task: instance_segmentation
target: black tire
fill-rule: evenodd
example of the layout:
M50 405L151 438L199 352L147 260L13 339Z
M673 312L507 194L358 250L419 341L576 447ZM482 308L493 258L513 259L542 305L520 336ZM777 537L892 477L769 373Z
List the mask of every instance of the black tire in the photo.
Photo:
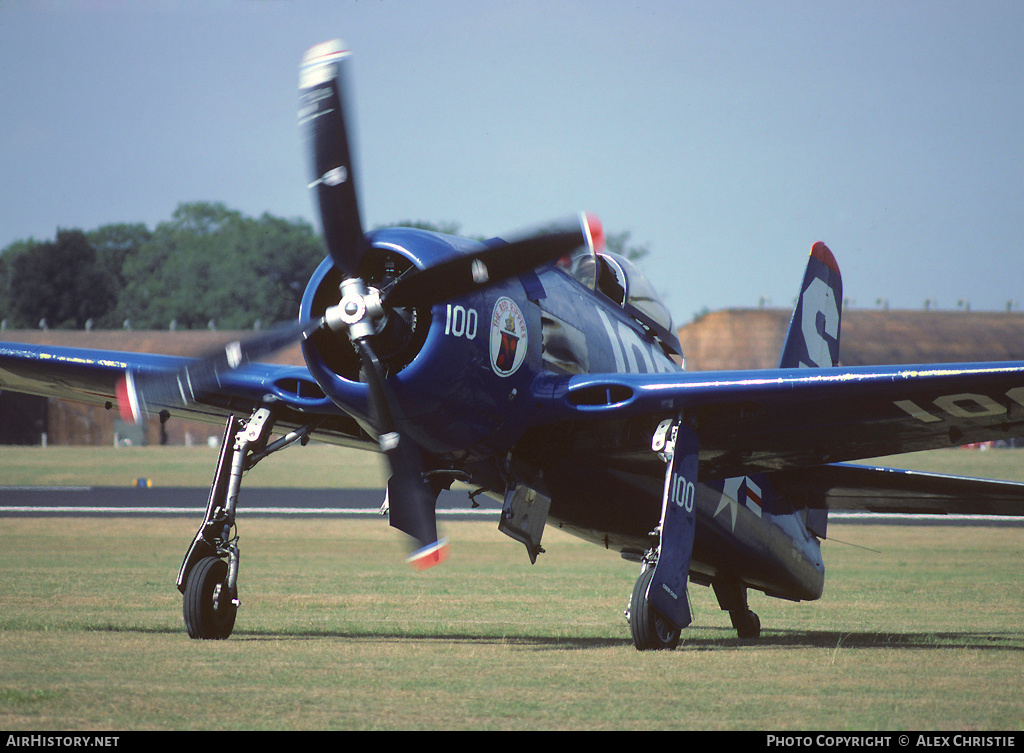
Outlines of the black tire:
M674 650L680 641L681 630L675 628L648 603L647 592L655 570L651 568L642 573L635 584L630 604L629 622L634 643L637 650Z
M224 560L214 557L206 557L197 562L189 574L183 598L183 615L188 635L194 639L225 639L230 636L234 625L237 609L227 588L226 581L228 566Z
M745 613L741 612L730 612L731 621L740 639L750 640L759 638L760 634L760 623L759 618L756 613L748 610Z

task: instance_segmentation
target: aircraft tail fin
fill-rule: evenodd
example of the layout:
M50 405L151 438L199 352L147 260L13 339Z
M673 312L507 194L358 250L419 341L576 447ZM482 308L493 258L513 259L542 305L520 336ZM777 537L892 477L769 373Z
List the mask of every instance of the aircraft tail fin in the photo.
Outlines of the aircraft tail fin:
M839 364L839 342L842 301L842 283L839 268L833 255L824 243L818 242L812 246L799 297L790 322L778 368L807 368L835 366Z

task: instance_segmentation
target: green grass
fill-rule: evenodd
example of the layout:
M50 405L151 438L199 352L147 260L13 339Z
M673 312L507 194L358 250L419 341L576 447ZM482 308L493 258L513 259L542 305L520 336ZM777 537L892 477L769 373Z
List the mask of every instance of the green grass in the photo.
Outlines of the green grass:
M498 533L494 522L448 524L454 554L444 566L416 575L403 564L403 539L382 521L244 519L240 524L242 604L234 635L224 642L195 642L185 636L175 578L197 520L0 518L0 728L32 730L225 729L506 729L1023 730L1024 718L1024 536L1020 528L903 527L832 524L824 550L829 574L819 602L789 603L750 593L764 630L758 642L739 641L709 588L690 586L695 619L675 653L636 653L622 615L638 569L603 550L550 529L545 534L546 553L531 567L522 546ZM208 486L217 454L207 448L50 448L4 448L0 485L115 485L142 476L166 486ZM375 455L312 444L271 457L248 474L246 485L379 487L384 474ZM956 474L1024 480L1021 452L956 450L888 458L887 464Z
M53 446L49 447L3 447L0 465L0 486L130 486L139 478L149 479L154 486L209 487L220 450L201 446L157 446L124 448L81 446ZM247 486L289 488L380 488L386 476L381 456L375 453L326 445L312 444L305 447L296 446L266 458L246 474L243 484Z
M453 553L444 566L417 575L403 565L403 541L382 521L289 521L253 519L241 523L241 606L234 636L223 642L193 642L185 636L174 578L196 523L190 519L5 519L0 522L0 728L25 730L236 729L512 729L1024 730L1024 577L1021 529L834 525L824 551L831 574L820 602L793 604L751 593L751 606L761 617L764 632L759 642L739 642L709 589L691 586L695 619L678 651L639 653L634 650L622 615L637 569L603 550L550 529L545 535L546 554L532 567L521 546L483 522L449 524Z
M109 486L130 485L138 478L147 478L159 486L209 487L219 451L211 448L178 446L124 448L77 446L49 447L3 447L0 468L0 486L59 485ZM319 444L311 444L305 447L293 447L265 459L247 474L243 485L286 488L381 488L386 475L381 456L375 453ZM1024 451L1003 449L981 451L953 449L914 453L862 462L941 473L1024 482Z

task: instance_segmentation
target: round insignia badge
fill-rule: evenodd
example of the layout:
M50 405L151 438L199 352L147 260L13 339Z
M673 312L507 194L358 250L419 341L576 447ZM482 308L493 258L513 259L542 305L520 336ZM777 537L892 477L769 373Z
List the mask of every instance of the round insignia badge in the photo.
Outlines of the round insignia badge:
M496 302L491 315L489 350L492 369L498 376L507 377L515 373L525 359L528 348L527 328L524 316L514 301L506 297L501 297Z

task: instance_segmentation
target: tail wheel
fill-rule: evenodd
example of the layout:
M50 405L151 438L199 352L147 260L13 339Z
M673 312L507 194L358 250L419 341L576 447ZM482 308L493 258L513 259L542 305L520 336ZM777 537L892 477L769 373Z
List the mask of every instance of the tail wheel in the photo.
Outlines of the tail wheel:
M730 615L732 623L740 639L755 639L760 637L760 623L758 615L748 609L746 612L731 612Z
M647 592L655 570L651 568L642 573L635 584L630 604L629 621L634 644L637 650L674 650L680 641L681 630L675 628L650 605L647 599Z
M226 583L228 567L224 560L214 557L206 557L196 563L189 575L183 597L183 616L189 636L194 639L226 639L232 632L237 611L237 607Z

